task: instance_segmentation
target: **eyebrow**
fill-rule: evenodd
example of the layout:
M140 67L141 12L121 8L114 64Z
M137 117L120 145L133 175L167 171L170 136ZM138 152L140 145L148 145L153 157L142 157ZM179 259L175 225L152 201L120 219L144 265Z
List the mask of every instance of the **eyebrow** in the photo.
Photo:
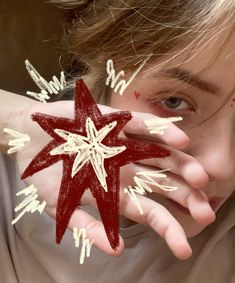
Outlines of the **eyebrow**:
M173 67L175 68L171 68L164 70L161 71L162 74L172 78L175 78L184 82L188 84L190 84L204 91L209 92L215 95L219 94L220 90L220 88L216 85L212 83L202 79L197 75L193 74L190 72L184 69L177 67Z

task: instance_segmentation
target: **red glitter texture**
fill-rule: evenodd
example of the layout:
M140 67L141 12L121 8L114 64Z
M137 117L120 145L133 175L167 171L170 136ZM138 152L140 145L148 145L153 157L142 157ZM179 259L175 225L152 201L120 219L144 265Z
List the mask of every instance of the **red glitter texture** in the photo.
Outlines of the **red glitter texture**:
M129 111L121 111L103 115L94 101L83 80L76 81L75 110L75 119L69 119L39 113L32 114L32 119L39 124L41 128L53 138L33 159L23 173L21 177L23 179L32 175L41 170L50 166L60 160L63 160L63 176L57 203L56 220L56 242L60 243L68 225L70 219L74 211L79 208L81 198L85 190L89 188L94 198L96 199L99 212L108 238L112 248L115 249L119 244L119 239L118 235L119 229L119 201L120 179L120 167L128 163L134 162L141 159L154 158L162 158L170 155L169 151L161 148L156 144L132 140L127 138L120 138L118 135L127 122L133 117ZM106 181L109 192L105 192L96 175L89 160L72 179L71 175L72 167L77 154L66 154L50 155L50 151L66 141L55 133L53 129L62 129L80 135L86 136L85 123L88 117L92 118L97 130L114 121L118 121L116 127L103 139L102 143L107 146L113 147L120 146L125 146L126 150L113 157L104 160L104 166L107 173Z

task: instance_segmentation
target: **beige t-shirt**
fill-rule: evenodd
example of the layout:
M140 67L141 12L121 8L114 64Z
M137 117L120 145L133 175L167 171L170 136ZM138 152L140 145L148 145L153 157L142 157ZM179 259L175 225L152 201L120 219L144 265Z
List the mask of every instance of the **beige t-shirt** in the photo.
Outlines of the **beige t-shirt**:
M41 216L37 211L33 214L28 213L13 227L10 222L14 217L14 208L16 204L16 192L24 188L25 184L20 179L15 162L0 154L0 217L1 221L0 232L0 283L7 283L21 282L26 283L81 283L154 283L235 283L235 194L227 201L219 211L216 221L195 237L189 239L194 254L190 259L183 261L176 259L161 238L149 228L138 224L125 229L121 229L121 233L125 241L126 248L124 254L119 257L112 257L104 254L93 246L90 258L86 258L83 265L79 265L80 249L75 248L72 233L68 230L60 245L55 244L55 222L47 216L44 211Z

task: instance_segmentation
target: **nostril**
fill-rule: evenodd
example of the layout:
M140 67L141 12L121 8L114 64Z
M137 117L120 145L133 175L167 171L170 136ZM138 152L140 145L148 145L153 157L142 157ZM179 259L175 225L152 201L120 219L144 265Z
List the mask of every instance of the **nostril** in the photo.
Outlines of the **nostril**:
M231 165L231 166L228 165L228 161L226 164L222 164L222 162L221 162L216 165L208 165L206 166L207 170L206 171L209 176L209 183L213 184L230 180L233 175L234 177L234 166Z

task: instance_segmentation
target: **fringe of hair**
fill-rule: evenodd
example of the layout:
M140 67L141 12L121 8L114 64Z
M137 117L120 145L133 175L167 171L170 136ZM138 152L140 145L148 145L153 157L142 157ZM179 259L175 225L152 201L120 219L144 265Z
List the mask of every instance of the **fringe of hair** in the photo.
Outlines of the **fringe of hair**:
M96 96L104 95L104 83L105 66L107 59L112 59L117 69L131 72L136 68L136 64L148 55L153 53L153 55L147 64L146 69L150 70L154 69L159 70L167 66L176 57L185 54L185 61L187 61L205 48L213 44L222 32L229 30L234 29L235 15L235 0L229 0L120 0L83 0L79 1L69 0L52 0L49 2L68 9L67 15L67 33L64 38L64 47L73 54L72 59L84 66L82 75L90 82L88 84ZM194 50L188 57L188 50Z

